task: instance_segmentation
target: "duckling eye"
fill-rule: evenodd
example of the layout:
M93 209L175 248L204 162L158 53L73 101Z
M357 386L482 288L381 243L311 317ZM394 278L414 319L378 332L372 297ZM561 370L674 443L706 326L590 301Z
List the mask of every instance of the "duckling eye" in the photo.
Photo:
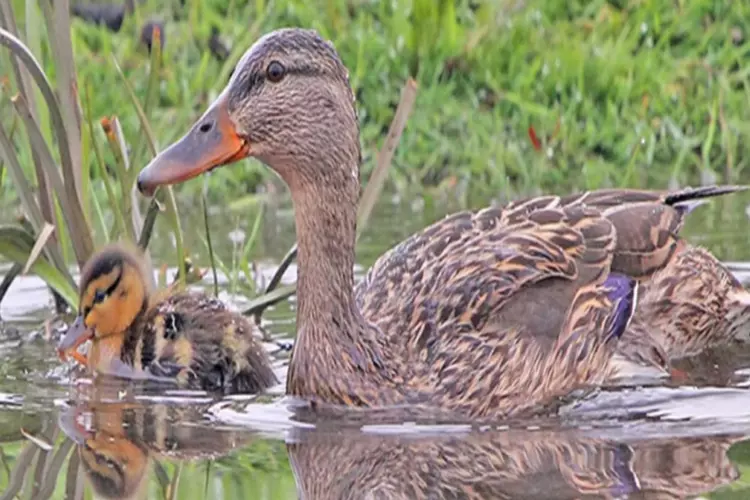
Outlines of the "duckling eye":
M273 83L277 83L283 79L286 73L286 69L280 62L276 61L271 61L267 67L266 71L266 75L267 79Z
M93 302L95 305L104 301L106 297L106 293L105 292L101 290L97 290L94 295Z

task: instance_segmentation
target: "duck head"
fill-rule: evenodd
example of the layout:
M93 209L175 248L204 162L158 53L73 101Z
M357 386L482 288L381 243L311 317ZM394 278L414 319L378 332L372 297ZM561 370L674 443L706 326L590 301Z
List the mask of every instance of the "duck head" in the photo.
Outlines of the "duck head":
M354 182L358 190L359 144L359 128L347 71L332 45L312 30L289 28L272 32L259 39L241 58L227 86L185 135L154 158L138 175L137 186L142 193L152 195L158 186L179 183L220 166L230 164L247 157L254 157L274 169L290 187L293 192L323 185Z

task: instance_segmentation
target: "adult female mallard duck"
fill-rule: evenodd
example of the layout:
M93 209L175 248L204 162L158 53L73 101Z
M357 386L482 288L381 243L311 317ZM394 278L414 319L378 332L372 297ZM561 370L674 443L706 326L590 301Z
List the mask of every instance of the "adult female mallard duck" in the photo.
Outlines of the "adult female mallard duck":
M197 387L212 391L258 393L277 382L266 352L253 337L254 327L241 314L230 311L221 301L201 293L185 291L173 293L152 294L144 263L135 252L118 243L103 248L88 261L81 273L79 315L58 344L58 350L63 358L68 352L91 370L133 378L170 379L185 387ZM84 358L74 350L91 338L92 343L88 357Z
M312 30L282 29L265 35L244 54L224 91L185 136L156 156L138 176L139 190L151 195L157 186L183 181L216 167L251 156L272 167L289 186L294 206L298 246L297 334L287 378L287 393L321 404L379 407L395 405L422 405L469 418L491 418L524 413L576 388L601 382L618 340L629 323L635 305L637 282L665 265L681 244L677 235L685 216L699 199L737 191L738 187L709 187L670 192L604 190L564 197L543 196L499 207L454 214L415 234L381 256L355 290L353 273L360 158L358 122L347 71L332 45Z
M747 343L750 338L750 294L723 264L708 251L700 247L685 244L662 269L655 272L649 280L644 281L640 289L638 304L634 317L617 348L611 363L611 378L615 379L629 374L641 367L656 369L656 375L665 376L670 375L671 361L700 354L703 350L733 342Z

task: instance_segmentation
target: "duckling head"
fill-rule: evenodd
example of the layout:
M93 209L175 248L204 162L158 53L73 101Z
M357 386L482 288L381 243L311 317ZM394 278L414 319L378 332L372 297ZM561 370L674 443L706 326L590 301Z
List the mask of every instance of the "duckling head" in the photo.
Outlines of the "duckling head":
M147 304L149 292L144 266L136 251L115 243L103 248L90 259L83 268L80 281L79 314L57 346L59 353L70 352L91 338L95 341L115 335L124 335Z
M135 442L123 437L106 434L97 435L93 438L87 439L83 444L78 446L78 451L87 479L99 497L121 499L138 497L145 485L146 473L149 457L146 451Z
M87 402L65 409L58 417L58 426L76 445L85 476L95 493L95 498L145 498L143 491L149 459L148 449L130 435L138 427L129 426L126 422L128 411L123 404L94 404ZM81 415L89 414L83 425Z

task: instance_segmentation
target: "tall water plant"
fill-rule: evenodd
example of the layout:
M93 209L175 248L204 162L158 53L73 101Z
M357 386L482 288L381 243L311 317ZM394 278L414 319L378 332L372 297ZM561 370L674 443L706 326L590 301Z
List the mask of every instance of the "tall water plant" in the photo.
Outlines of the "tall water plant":
M0 123L0 158L6 167L14 189L20 200L24 219L29 223L0 226L0 255L14 262L9 279L22 272L33 272L42 278L66 302L74 308L77 301L74 281L68 265L72 259L81 267L94 251L95 236L92 226L92 205L100 215L102 211L95 196L91 196L91 166L95 167L105 186L107 198L116 222L111 231L100 217L105 240L122 239L147 245L155 217L163 203L166 207L176 244L180 270L184 269L183 239L173 194L170 188L163 189L152 202L145 218L141 215L134 187L137 172L131 165L126 141L116 116L102 118L97 125L88 105L82 106L70 34L70 8L68 0L34 2L28 0L25 13L25 38L21 34L10 2L0 2L0 43L8 49L16 91L9 99L16 113L10 126ZM142 106L120 70L116 60L111 62L120 74L140 120L143 137L153 155L157 152L148 119L148 105ZM35 53L39 54L43 34L39 29L39 10L46 26L46 37L55 62L55 87L42 69ZM158 88L161 39L157 29L152 46L150 76L146 96L146 103L154 102L153 94ZM115 159L113 183L105 165L97 129L103 130L107 145ZM25 142L14 137L17 121L22 122ZM24 168L23 157L30 157L33 168ZM92 92L86 84L82 93L85 99ZM3 94L10 95L10 84L4 83ZM6 279L0 290L7 290L8 284Z

